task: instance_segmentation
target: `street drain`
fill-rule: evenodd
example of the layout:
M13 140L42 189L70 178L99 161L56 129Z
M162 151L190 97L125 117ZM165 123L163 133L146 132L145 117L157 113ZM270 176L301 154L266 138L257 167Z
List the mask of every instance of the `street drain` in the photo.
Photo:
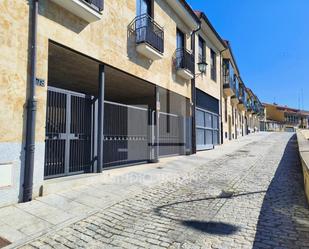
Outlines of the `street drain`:
M12 243L7 240L1 237L0 238L0 248L2 248L10 244Z

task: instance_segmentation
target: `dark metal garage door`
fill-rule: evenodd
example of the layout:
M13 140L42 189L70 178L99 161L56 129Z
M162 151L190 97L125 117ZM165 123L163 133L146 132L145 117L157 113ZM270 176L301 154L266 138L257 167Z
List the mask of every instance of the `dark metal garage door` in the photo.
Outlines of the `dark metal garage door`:
M197 149L199 150L210 149L214 148L214 146L218 144L219 138L219 119L217 114L198 108L196 108L196 137Z
M219 100L202 91L197 88L196 95L197 99L196 118L196 142L197 150L213 149L212 148L219 143Z

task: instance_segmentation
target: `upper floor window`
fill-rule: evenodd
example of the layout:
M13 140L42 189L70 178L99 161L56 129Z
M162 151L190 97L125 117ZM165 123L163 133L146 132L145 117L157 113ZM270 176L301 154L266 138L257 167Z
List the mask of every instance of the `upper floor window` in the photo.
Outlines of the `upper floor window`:
M137 0L136 4L136 8L137 16L145 15L146 14L150 16L152 16L152 0Z
M177 29L176 34L176 43L177 49L182 49L186 47L185 44L185 35L181 30Z
M216 54L211 48L211 56L210 60L211 72L211 79L215 81L216 81L217 76L216 71L217 71L216 68L217 64L216 66Z
M198 62L206 62L206 44L202 37L200 35L198 38L199 47L198 52Z

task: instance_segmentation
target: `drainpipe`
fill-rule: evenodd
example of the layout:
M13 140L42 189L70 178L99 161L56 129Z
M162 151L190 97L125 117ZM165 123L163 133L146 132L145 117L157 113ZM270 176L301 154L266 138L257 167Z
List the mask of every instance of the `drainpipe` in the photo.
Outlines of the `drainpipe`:
M222 104L223 88L222 69L222 53L227 50L229 49L227 48L226 48L220 51L220 98L219 103L220 119L220 134L221 138L220 141L222 145L223 143L223 136L224 136L223 132L223 128L222 113Z
M195 79L195 75L194 77L191 81L191 90L192 108L192 149L192 154L196 154L196 123L195 118L196 100L196 96ZM197 29L192 31L190 35L191 35L191 46L192 52L195 59L195 35L201 28L201 24L198 24L198 25ZM195 65L194 67L194 76L195 74Z
M25 166L24 173L23 196L23 202L27 202L32 200L33 178L34 164L35 142L35 122L36 118L37 102L35 94L36 76L36 69L37 37L37 30L38 8L38 0L32 0L30 7L30 20L31 24L30 29L30 34L31 38L30 42L31 46L30 51L30 75L29 96L27 102L27 117L25 151Z

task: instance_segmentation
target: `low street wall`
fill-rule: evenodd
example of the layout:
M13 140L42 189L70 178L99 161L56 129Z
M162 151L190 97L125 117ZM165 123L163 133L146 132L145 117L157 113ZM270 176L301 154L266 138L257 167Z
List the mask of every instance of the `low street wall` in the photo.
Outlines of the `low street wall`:
M299 151L301 161L302 165L303 172L304 178L304 187L307 200L309 204L309 130L298 130L297 132L297 136Z

